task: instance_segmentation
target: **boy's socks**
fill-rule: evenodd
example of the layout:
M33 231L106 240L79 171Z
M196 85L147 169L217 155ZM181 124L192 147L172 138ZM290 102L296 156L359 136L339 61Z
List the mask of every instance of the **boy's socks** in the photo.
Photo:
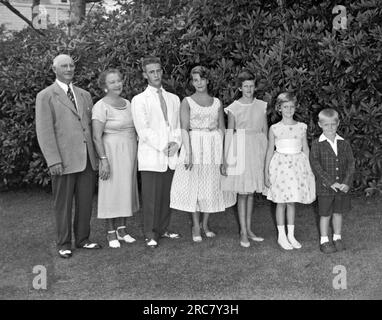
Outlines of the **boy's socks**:
M290 243L293 247L294 248L299 249L303 246L295 239L294 234L294 225L287 225L288 233L288 239Z
M340 240L341 240L341 235L335 234L333 236L333 241Z
M329 240L328 236L321 236L320 239L320 244L322 244L326 242L329 242Z

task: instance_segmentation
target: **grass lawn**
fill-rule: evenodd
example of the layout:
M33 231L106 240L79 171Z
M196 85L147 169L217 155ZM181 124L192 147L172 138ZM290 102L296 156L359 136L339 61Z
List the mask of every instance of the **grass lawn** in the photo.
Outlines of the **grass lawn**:
M319 238L314 207L298 205L296 220L296 237L303 245L302 249L285 252L278 248L272 206L262 198L257 202L253 216L255 232L266 239L263 243L252 243L251 248L242 248L239 244L239 234L235 207L224 212L211 215L210 228L219 234L216 238L193 244L191 237L191 219L187 213L173 212L171 229L182 233L183 237L179 240L162 240L156 250L147 249L144 245L142 231L142 216L141 211L130 219L129 232L139 239L135 244L123 244L121 249L107 249L104 223L96 218L96 211L93 212L91 239L100 242L105 249L95 251L75 250L72 259L60 259L55 248L55 231L51 195L42 191L9 192L0 194L0 253L0 299L300 299L382 299L382 293L382 197L367 199L361 197L353 199L353 209L344 217L343 237L348 250L326 256L319 251ZM46 290L35 290L32 285L35 275L32 268L38 264L47 267L48 286ZM337 264L346 267L347 289L333 289L333 280L336 276L332 270Z

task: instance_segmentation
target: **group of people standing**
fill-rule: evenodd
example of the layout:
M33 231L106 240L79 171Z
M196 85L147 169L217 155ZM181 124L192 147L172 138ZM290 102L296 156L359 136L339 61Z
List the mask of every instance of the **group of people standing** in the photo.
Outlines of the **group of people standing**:
M321 251L328 253L345 249L341 239L342 214L350 209L349 191L354 171L354 160L349 143L336 134L339 122L338 113L331 109L323 109L319 115L319 124L324 133L313 143L310 155L306 135L307 125L294 120L293 115L298 105L295 97L289 92L278 95L275 108L283 119L267 129L267 103L255 98L255 77L247 70L238 75L238 87L243 95L225 109L219 99L210 95L209 88L211 84L208 69L200 65L191 69L190 80L195 92L181 102L178 96L167 91L162 86L162 67L159 57L146 57L142 59L142 73L148 84L146 89L129 101L121 97L123 89L123 77L117 69L106 70L99 77L99 85L106 94L93 107L90 94L72 84L75 66L71 56L59 55L53 60L53 70L56 75L56 82L39 93L36 100L36 125L37 137L51 174L57 229L58 254L63 258L71 258L72 201L75 197L74 233L76 248L99 249L100 245L89 240L92 197L95 185L95 170L99 169L98 218L106 220L108 246L117 249L121 242L131 243L137 240L127 232L127 219L140 209L136 170L141 172L141 193L145 244L151 248L156 248L160 238L180 239L180 233L168 230L172 209L192 213L192 241L198 242L217 235L208 226L209 213L221 212L237 203L240 228L240 246L249 247L250 241L264 241L250 229L255 192L261 193L277 204L276 215L279 245L285 250L300 249L301 245L294 236L295 202L309 204L315 200L317 191L320 217ZM329 224L333 214L334 242L329 241ZM224 111L229 119L225 129Z

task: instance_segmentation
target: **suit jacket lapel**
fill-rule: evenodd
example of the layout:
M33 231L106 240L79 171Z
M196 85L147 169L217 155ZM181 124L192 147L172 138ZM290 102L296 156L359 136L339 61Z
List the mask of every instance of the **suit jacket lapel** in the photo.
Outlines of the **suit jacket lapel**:
M70 100L62 88L56 83L54 85L54 90L55 94L59 97L57 97L60 102L67 107L76 114L78 115L76 108ZM78 99L77 96L76 94L76 98Z
M84 108L85 107L84 100L83 96L82 95L76 86L73 85L73 89L76 99L77 103L78 113L82 119L83 116Z
M328 141L324 141L325 146L329 151L332 155L336 157L336 155L329 142ZM337 142L337 153L338 151L338 140Z
M146 102L145 106L149 108L149 110L146 109L146 110L148 114L156 113L159 115L160 113L161 121L160 119L161 124L165 126L165 119L160 105L160 101L158 105L152 103L152 96L148 90L150 89L146 89ZM169 111L169 107L166 100L167 112ZM169 113L168 114L168 119L170 123ZM158 96L158 100L159 102L159 98ZM164 93L163 96L165 95ZM151 102L150 100L151 98Z
M173 126L173 108L172 101L168 99L167 91L162 90L165 92L164 97L167 97L167 99L165 99L167 108L167 115L170 128L174 127Z

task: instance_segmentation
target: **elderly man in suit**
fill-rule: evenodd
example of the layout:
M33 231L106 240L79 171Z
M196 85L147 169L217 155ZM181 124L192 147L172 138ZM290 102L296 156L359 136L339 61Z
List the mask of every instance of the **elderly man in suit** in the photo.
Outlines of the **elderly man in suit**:
M162 84L162 67L159 57L147 57L142 59L143 77L149 82L146 90L132 98L132 112L134 124L139 137L138 152L138 168L141 173L142 189L142 202L144 221L144 232L146 245L151 248L156 248L160 237L175 239L181 236L177 233L167 230L170 222L170 190L179 148L181 144L180 116L179 112L180 106L179 97L163 89Z
M75 66L71 56L60 54L53 60L53 70L56 76L56 81L51 85L38 93L36 100L36 128L37 136L40 147L48 165L52 180L52 185L57 232L57 245L59 256L63 258L70 258L72 254L72 210L73 196L75 200L75 214L73 227L76 248L95 249L101 248L97 243L93 243L89 240L90 230L90 222L92 210L92 201L95 185L95 171L97 167L97 163L91 135L91 119L92 99L88 92L73 85L72 82Z

